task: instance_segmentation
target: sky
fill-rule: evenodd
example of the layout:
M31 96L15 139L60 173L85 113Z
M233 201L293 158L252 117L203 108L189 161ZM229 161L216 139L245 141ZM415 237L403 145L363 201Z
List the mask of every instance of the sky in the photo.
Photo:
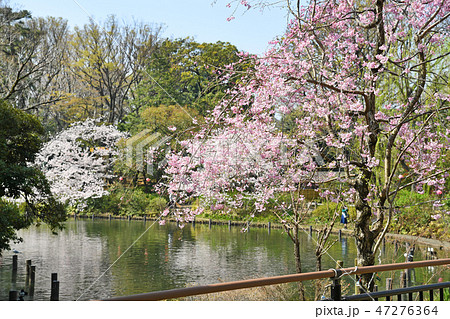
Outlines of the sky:
M162 24L164 28L163 36L177 38L192 37L198 42L214 42L218 41L229 42L234 45L240 50L260 55L268 49L268 42L277 36L282 35L286 26L286 10L278 7L267 8L263 10L253 8L247 10L235 0L85 0L8 0L9 5L14 8L30 10L34 17L61 17L68 20L70 27L81 26L88 22L90 15L97 22L103 22L108 15L114 14L122 21L131 22L135 20L140 22ZM236 17L230 21L226 20L231 16ZM226 6L231 1L231 7Z

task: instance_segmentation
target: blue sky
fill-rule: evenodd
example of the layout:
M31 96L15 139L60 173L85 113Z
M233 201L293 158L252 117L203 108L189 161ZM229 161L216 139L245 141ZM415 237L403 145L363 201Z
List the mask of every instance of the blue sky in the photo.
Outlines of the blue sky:
M116 15L119 19L130 22L134 19L142 22L164 24L165 28L163 36L176 38L190 36L199 42L211 42L222 41L229 42L237 46L239 50L243 50L252 53L261 54L268 48L268 42L278 35L282 34L285 29L287 19L285 10L273 7L265 10L253 9L245 11L241 5L235 15L235 19L227 22L227 18L231 16L238 3L233 1L231 8L225 7L231 0L99 0L10 0L9 5L15 8L31 10L32 15L43 17L48 16L61 17L68 20L72 27L76 25L81 26L87 22L90 14L97 21L102 21L110 14Z

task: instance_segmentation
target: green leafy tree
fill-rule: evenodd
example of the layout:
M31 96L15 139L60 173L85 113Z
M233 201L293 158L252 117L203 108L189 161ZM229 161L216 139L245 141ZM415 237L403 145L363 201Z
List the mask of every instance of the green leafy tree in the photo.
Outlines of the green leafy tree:
M207 111L212 109L223 96L228 89L232 88L237 81L237 77L229 78L228 68L225 66L239 62L238 50L234 45L225 42L207 43L198 43L189 38L172 40L167 39L161 43L158 49L154 51L149 60L146 70L149 76L142 81L135 93L136 97L134 102L138 108L155 107L162 105L169 105L178 104L182 106L189 106L195 109L202 115L206 115ZM235 68L235 70L248 66L242 65Z
M41 124L35 117L13 107L4 101L0 100L0 229L0 251L8 249L10 240L17 241L16 231L30 225L34 222L43 222L49 225L52 231L62 227L62 223L66 218L64 207L56 200L51 193L49 184L43 173L38 169L30 165L34 161L35 157L41 146L44 130Z
M62 61L65 57L68 32L67 21L60 18L32 18L27 10L16 11L0 2L0 98L10 102L17 108L24 110L35 110L60 100L61 96L53 91L54 83L58 81L62 70Z
M96 93L96 96L101 98L97 114L109 123L118 123L131 111L128 101L133 87L141 81L144 62L154 49L161 27L154 28L146 24L120 25L115 16L110 16L101 27L93 21L81 28L76 27L71 43L71 69L76 76Z

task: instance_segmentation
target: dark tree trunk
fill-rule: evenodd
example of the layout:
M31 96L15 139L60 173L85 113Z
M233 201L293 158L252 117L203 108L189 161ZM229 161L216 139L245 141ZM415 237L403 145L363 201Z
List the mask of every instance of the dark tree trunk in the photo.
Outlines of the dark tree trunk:
M322 283L320 280L316 280L315 291L315 300L320 300L320 298L322 291ZM317 255L319 256L316 256L316 271L320 271L322 270L321 255Z
M298 225L295 225L294 228L293 232L294 246L294 253L296 265L296 270L297 274L302 272L301 262L300 247L299 232ZM298 282L299 292L299 298L302 302L303 301L305 300L304 289L302 282Z
M355 235L357 250L357 260L358 266L370 266L375 264L375 253L373 250L377 236L379 235L381 229L380 224L382 225L382 215L379 214L379 218L375 224L375 229L371 229L372 209L368 204L366 200L369 193L368 174L359 177L356 181L354 186L357 193L357 200L355 204L356 212L357 214L355 222ZM373 274L366 274L361 276L362 292L373 291L375 281L371 280Z

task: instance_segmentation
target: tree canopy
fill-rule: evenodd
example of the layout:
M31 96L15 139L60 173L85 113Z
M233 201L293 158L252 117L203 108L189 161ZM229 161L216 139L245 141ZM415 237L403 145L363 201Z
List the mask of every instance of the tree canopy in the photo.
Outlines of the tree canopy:
M227 90L233 87L238 77L228 78L227 66L239 61L238 50L234 45L225 42L207 43L198 43L189 38L172 40L167 39L162 42L149 58L146 68L147 75L136 92L136 104L143 106L157 107L161 105L172 105L176 104L196 109L199 114L204 115L224 96ZM244 64L239 67L244 69Z
M9 240L18 240L15 231L25 227L36 221L46 222L52 229L61 228L61 222L65 220L65 211L62 205L56 201L51 192L49 183L42 172L38 168L31 166L42 144L42 137L44 129L36 118L12 107L7 102L0 100L0 201L1 211L0 250L9 248ZM20 203L20 210L16 203Z
M73 125L60 133L44 144L37 156L36 163L43 171L51 184L52 191L61 201L82 209L86 199L100 197L107 194L106 186L113 178L112 167L117 150L117 142L122 138L126 137L125 133L119 132L114 126L100 125L91 119Z
M292 165L299 165L304 172L303 177L327 171L327 178L321 181L314 181L321 189L320 195L337 202L341 200L356 206L355 234L359 265L374 265L375 254L396 210L394 200L399 191L414 184L419 192L426 185L437 192L443 193L447 170L442 168L443 156L449 145L448 110L448 78L442 77L438 71L448 64L448 52L443 52L440 47L448 47L448 20L450 9L448 1L437 0L424 2L420 0L402 2L387 0L380 0L369 2L312 0L304 7L290 8L294 18L284 36L272 43L272 47L262 58L255 60L255 67L243 79L232 95L217 106L207 120L208 126L196 136L207 139L215 136L212 126L227 126L238 134L242 127L265 129L277 134L272 124L288 114L296 111L295 124L290 133L290 138L298 141L298 150L310 159L302 162L294 161ZM186 192L186 185L192 185L189 176L205 175L208 169L233 171L229 164L220 167L206 165L215 159L202 143L193 151L201 164L193 166L191 160L169 162L169 169L179 182L172 190L175 194ZM365 290L373 290L373 281L368 274L361 279ZM326 163L311 159L324 151L329 152ZM332 181L340 183L343 188L334 191ZM211 172L220 177L216 182L223 182L223 175ZM239 185L233 191L246 188ZM268 189L262 196L273 193ZM189 189L191 193L196 193L198 189ZM245 131L249 137L254 133Z

